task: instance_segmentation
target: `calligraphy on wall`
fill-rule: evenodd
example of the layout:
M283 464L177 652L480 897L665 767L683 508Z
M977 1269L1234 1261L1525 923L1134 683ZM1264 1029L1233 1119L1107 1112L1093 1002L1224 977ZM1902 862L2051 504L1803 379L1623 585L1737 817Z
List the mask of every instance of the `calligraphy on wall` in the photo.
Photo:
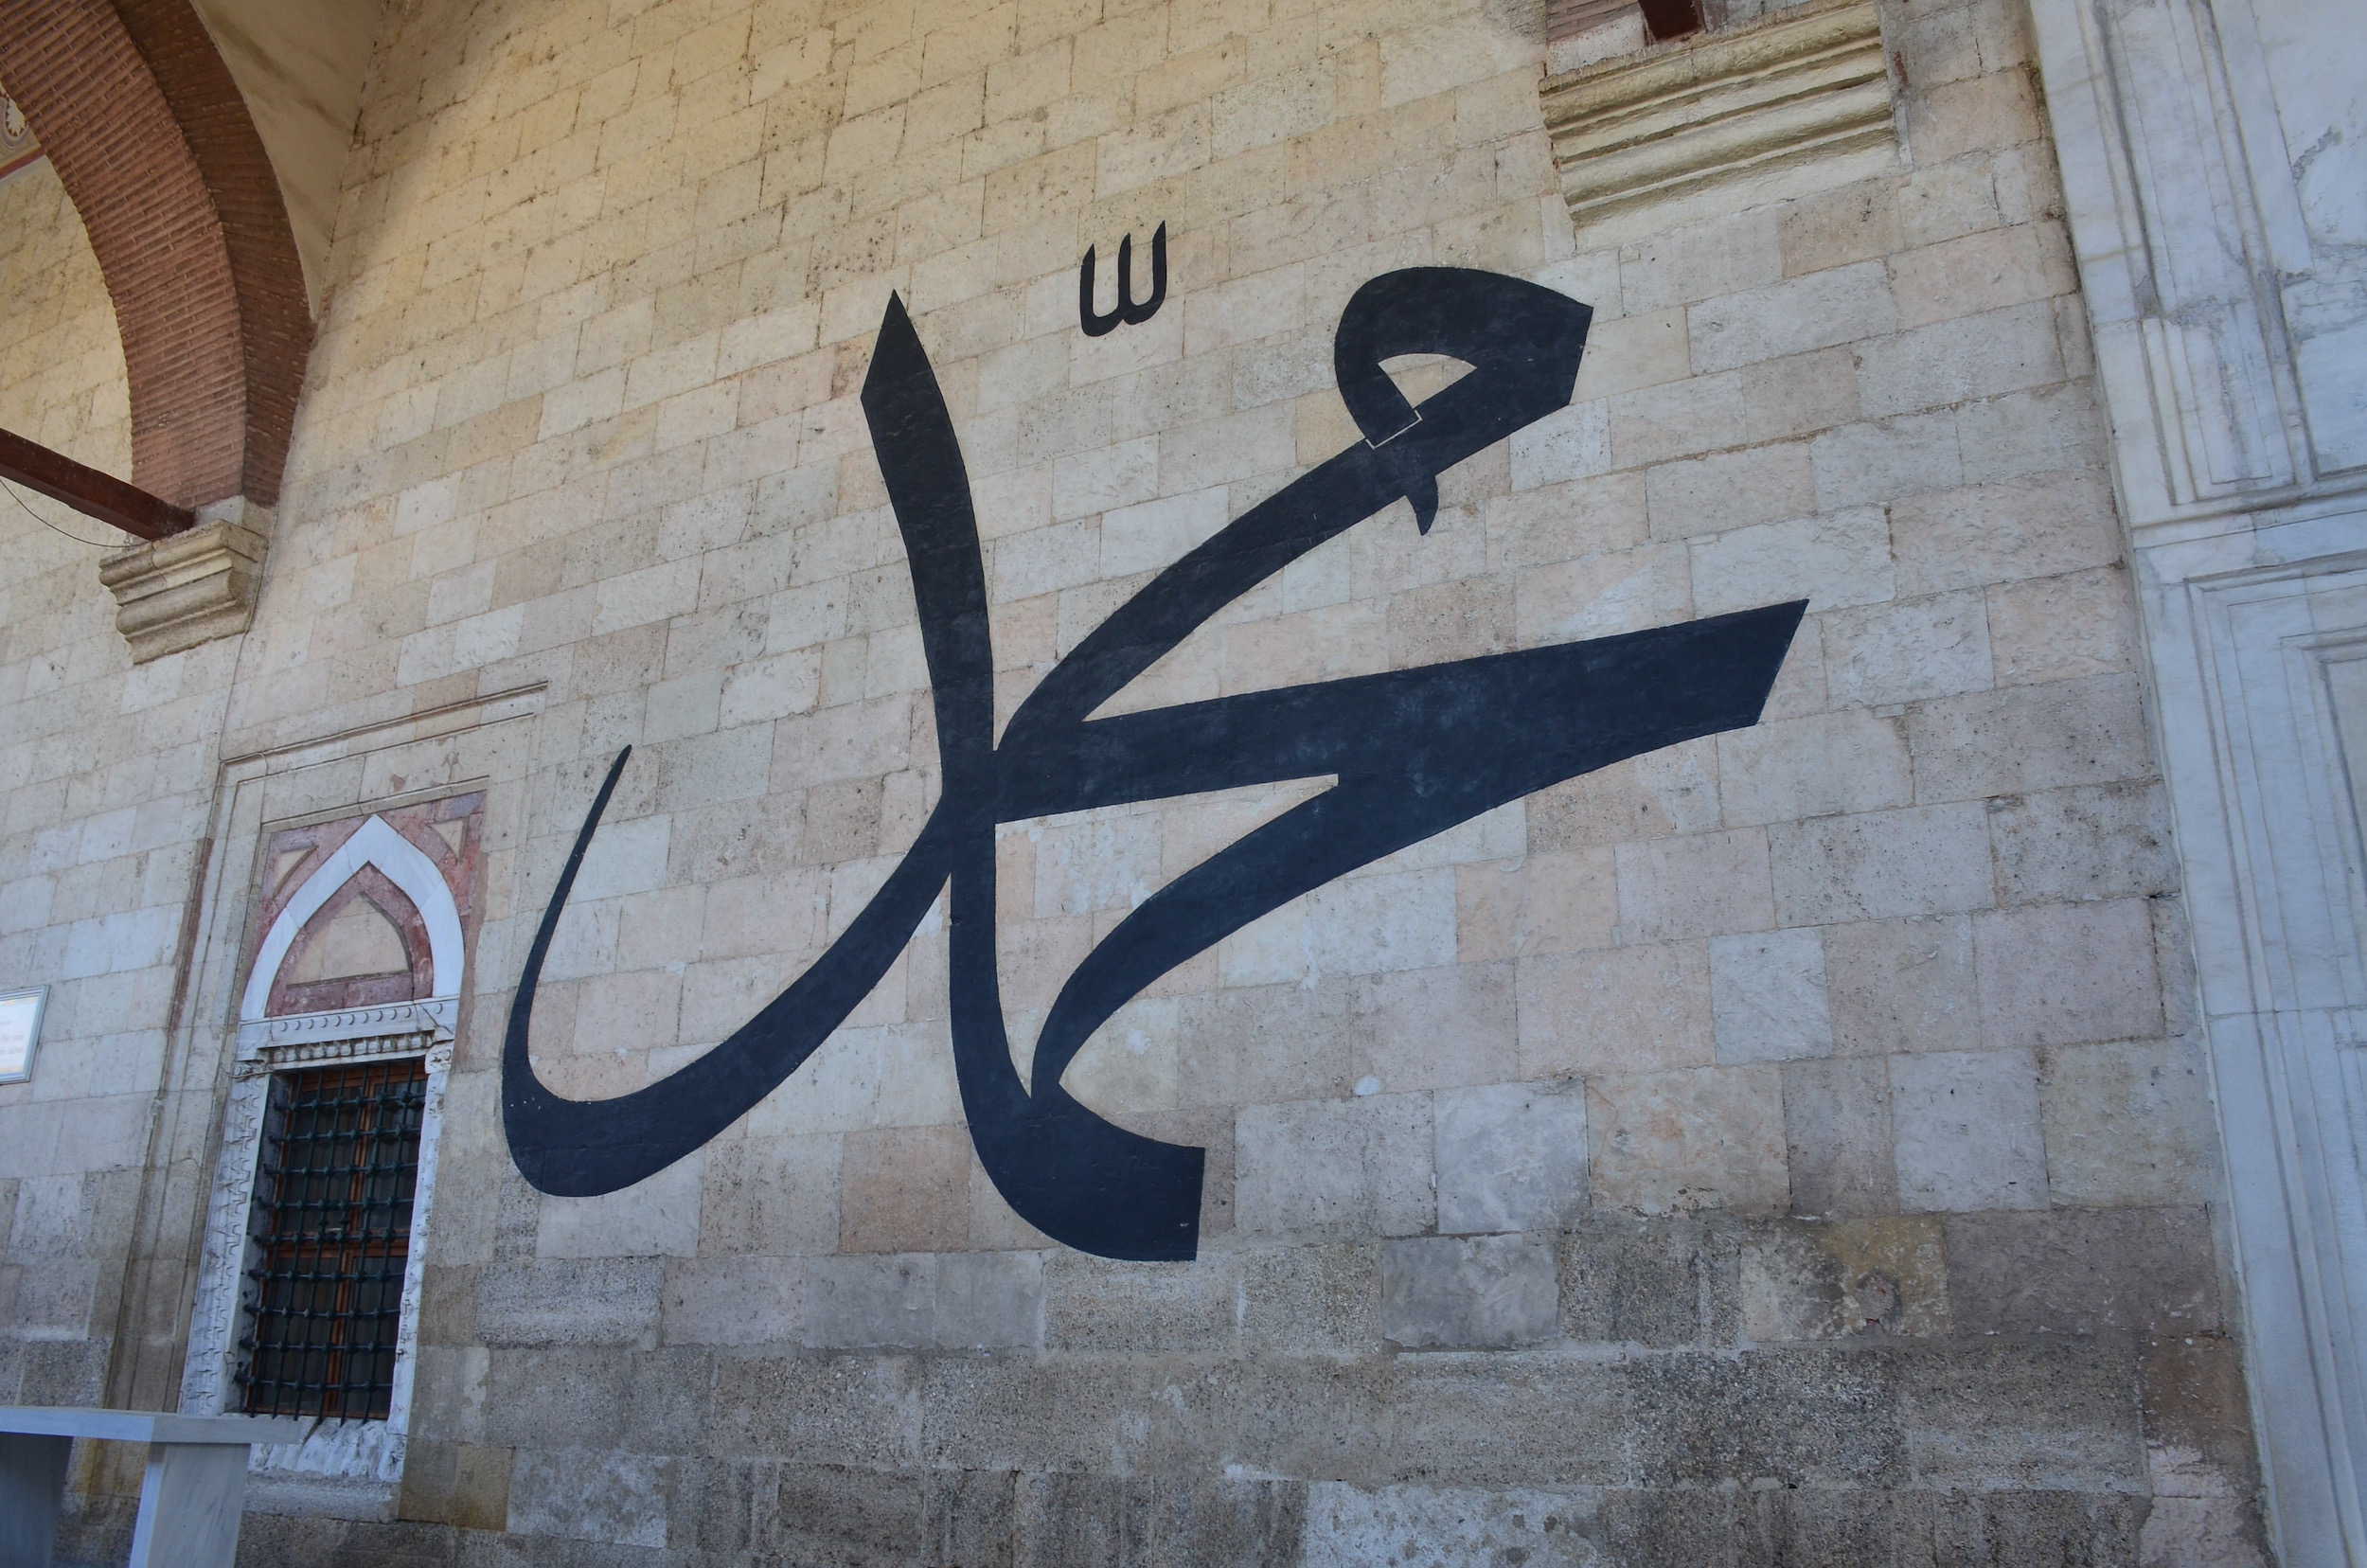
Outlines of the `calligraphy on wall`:
M796 1071L876 984L947 887L952 1052L970 1135L981 1165L1015 1212L1064 1245L1117 1259L1181 1260L1196 1256L1204 1151L1141 1136L1105 1120L1062 1089L1063 1071L1101 1025L1160 976L1264 915L1340 876L1541 789L1654 749L1755 723L1806 608L1804 600L1632 633L1094 719L1088 716L1219 612L1300 557L1403 498L1425 534L1437 515L1437 475L1569 403L1592 316L1589 307L1537 284L1483 271L1424 266L1373 277L1345 305L1334 335L1337 387L1361 436L1159 572L1050 670L994 738L989 610L970 485L952 422L930 361L899 298L888 303L861 400L906 552L933 695L942 774L940 801L878 894L812 966L731 1036L670 1076L624 1096L584 1102L557 1096L534 1072L527 1042L538 979L571 887L632 751L618 754L588 811L536 932L515 995L503 1053L505 1127L517 1167L543 1192L585 1197L623 1189L703 1147ZM996 969L995 827L1002 822L1324 775L1336 783L1219 850L1136 906L1077 965L1044 1018L1028 1083L1012 1063ZM1415 405L1382 366L1409 353L1451 356L1472 369ZM1118 312L1155 311L1165 286L1164 231L1153 240L1153 290L1141 306L1121 276ZM1080 277L1080 317L1093 329L1091 269Z

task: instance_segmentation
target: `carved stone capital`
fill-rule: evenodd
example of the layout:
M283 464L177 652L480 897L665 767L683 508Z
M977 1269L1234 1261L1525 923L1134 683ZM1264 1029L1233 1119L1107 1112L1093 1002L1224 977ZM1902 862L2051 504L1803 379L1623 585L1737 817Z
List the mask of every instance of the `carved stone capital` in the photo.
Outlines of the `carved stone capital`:
M241 508L240 515L216 517L179 534L128 550L104 562L99 577L118 601L116 625L130 645L133 663L142 663L249 629L266 545L267 514L258 508Z
M1771 200L1868 173L1864 159L1895 157L1891 85L1873 0L1842 1L1784 12L1774 21L1740 30L1709 34L1548 78L1541 87L1543 114L1567 205L1581 227L1649 205L1651 223L1665 222L1665 206L1714 189L1721 209L1735 205L1738 183L1755 199Z

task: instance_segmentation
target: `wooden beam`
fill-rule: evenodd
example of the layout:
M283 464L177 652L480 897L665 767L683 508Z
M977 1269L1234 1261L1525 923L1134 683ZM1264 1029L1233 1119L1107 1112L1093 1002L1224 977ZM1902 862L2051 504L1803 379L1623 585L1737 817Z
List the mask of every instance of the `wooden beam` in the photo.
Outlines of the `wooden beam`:
M6 430L0 430L0 476L70 506L84 515L143 540L160 540L193 526L194 514L135 487Z

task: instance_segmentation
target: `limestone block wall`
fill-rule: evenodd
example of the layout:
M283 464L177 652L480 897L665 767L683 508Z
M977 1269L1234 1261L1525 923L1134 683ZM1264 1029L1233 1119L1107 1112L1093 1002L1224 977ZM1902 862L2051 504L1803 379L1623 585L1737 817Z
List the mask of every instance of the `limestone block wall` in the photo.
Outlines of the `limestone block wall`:
M1905 151L1886 173L1817 195L1610 239L1570 223L1539 113L1542 19L1502 0L424 0L397 9L372 70L262 598L220 728L222 757L275 755L420 716L499 714L501 743L435 742L288 775L283 814L482 787L490 828L472 989L446 1102L407 1469L377 1517L256 1516L253 1560L611 1563L1482 1560L1642 1562L2259 1562L2234 1299L2213 1241L2219 1175L2118 525L2022 18L2004 5L1885 7ZM1763 722L1565 782L1328 883L1167 972L1095 1037L1064 1082L1101 1114L1208 1155L1198 1259L1117 1263L1051 1244L1008 1209L974 1160L950 1058L943 908L818 1054L727 1131L647 1182L602 1198L539 1193L511 1166L500 1127L502 1027L533 929L611 757L635 748L544 966L532 1044L542 1075L571 1096L623 1095L682 1068L767 1004L845 930L903 858L940 788L932 695L904 551L858 395L892 291L905 301L953 416L982 534L1001 717L1159 567L1360 437L1334 386L1333 332L1359 284L1415 264L1483 268L1546 283L1595 311L1574 401L1444 475L1434 527L1392 507L1243 596L1110 704L1119 713L1809 601ZM1130 907L1325 782L1313 780L1006 825L997 839L1001 1002L1022 1055L1061 983ZM1165 224L1169 286L1154 316L1095 338L1077 329L1077 259ZM196 983L174 1048L193 1082L213 1071L235 976ZM1407 365L1417 401L1454 371Z
M200 863L218 739L236 648L225 644L133 671L96 566L122 537L46 498L0 499L0 543L10 567L0 582L0 989L49 987L32 1080L0 1087L0 1402L97 1404L105 1397L118 1332L170 1341L177 1303L166 1298L159 1324L142 1315L151 1295L126 1283L191 887ZM115 315L95 257L70 202L46 163L34 163L0 185L0 424L116 474L130 472L129 399Z

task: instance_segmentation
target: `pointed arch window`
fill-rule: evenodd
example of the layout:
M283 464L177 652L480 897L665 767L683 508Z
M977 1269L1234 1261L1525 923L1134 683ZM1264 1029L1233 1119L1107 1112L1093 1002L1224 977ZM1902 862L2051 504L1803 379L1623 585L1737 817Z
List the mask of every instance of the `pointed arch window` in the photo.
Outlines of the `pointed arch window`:
M481 846L482 795L469 793L266 830L258 844L237 1007L233 1078L182 1401L185 1411L313 1415L324 1418L305 1443L261 1452L259 1470L382 1484L400 1480L407 1429L417 1317L443 1096L458 1019Z

